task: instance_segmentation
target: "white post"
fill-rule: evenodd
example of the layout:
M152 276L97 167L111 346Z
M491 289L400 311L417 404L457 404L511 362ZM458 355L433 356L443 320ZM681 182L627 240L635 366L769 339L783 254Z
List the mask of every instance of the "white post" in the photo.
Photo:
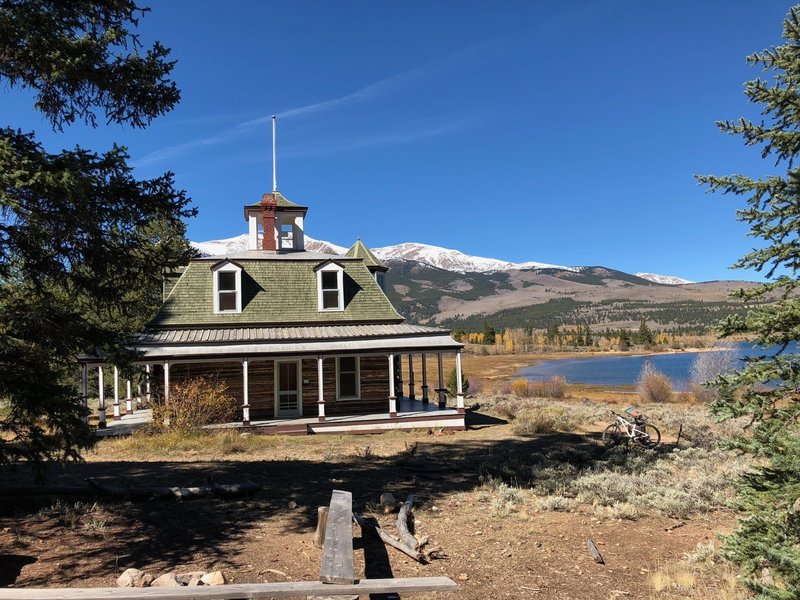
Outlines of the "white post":
M146 379L145 390L147 402L149 405L151 401L151 378L150 380L151 372L151 365L147 363L146 368Z
M98 396L99 400L98 415L99 420L98 425L99 428L105 428L106 426L105 390L104 387L104 371L102 366L98 366L98 384L99 392Z
M165 405L168 401L169 397L169 371L170 363L166 360L164 363L164 383L163 398Z
M82 422L88 423L88 365L84 362L81 366L81 397L82 405L84 409L84 413L81 418Z
M132 414L133 412L132 398L131 387L131 383L130 379L126 379L126 414Z
M243 379L243 417L242 424L246 426L250 425L250 416L249 393L249 362L247 358L242 359Z
M394 360L394 355L390 353L388 356L389 374L389 416L393 418L397 416L397 410L394 380L395 375Z
M422 400L423 404L428 404L429 400L429 387L427 383L427 371L426 354L423 352L421 356L422 380L422 393L423 395Z
M409 382L408 386L409 390L409 395L408 393L409 400L415 400L415 379L414 375L413 354L409 353L408 357L409 365Z
M142 398L142 386L140 381L138 384L137 382L137 395L136 393L137 408L141 408L143 403Z
M114 396L113 411L113 416L114 420L120 420L121 418L120 410L119 391L119 373L118 369L115 365L113 368Z
M438 392L438 400L439 408L442 409L446 408L446 388L444 388L443 371L443 361L442 352L437 353L438 365L438 387L436 391Z
M460 349L456 354L456 368L457 390L457 410L459 414L463 414L465 411L464 395L462 387L462 378L461 355Z
M325 412L323 377L323 356L319 354L317 361L318 389L318 422L325 422L326 417Z

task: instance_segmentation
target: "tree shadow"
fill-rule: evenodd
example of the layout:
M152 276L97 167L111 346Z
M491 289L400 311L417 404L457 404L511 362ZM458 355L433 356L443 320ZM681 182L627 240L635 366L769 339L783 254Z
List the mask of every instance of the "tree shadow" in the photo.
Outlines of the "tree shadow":
M16 580L19 576L24 566L35 563L38 560L32 556L13 554L0 554L0 588L7 587L14 584Z
M481 485L487 475L502 478L510 464L534 477L535 469L529 468L541 454L560 450L584 463L600 459L605 449L586 435L557 433L526 439L481 440L465 438L451 441L437 438L422 441L411 451L388 457L350 455L334 461L287 459L262 461L176 462L97 462L50 466L49 483L61 485L82 485L89 476L102 484L133 487L209 485L252 481L264 487L252 499L208 499L188 501L117 502L98 498L97 502L125 517L126 532L108 536L99 548L66 553L61 561L66 583L80 579L80 563L92 557L108 573L151 562L155 554L164 563L179 565L194 562L199 555L220 565L231 564L233 547L251 533L254 523L279 516L283 532L313 534L319 506L328 505L332 488L352 491L354 512L364 514L385 490L400 498L414 493L417 506L424 507L451 493L470 491ZM385 545L369 532L362 539L368 577L391 577L391 566ZM51 498L2 503L0 514L32 514ZM28 585L47 585L48 581L31 581ZM292 500L298 505L294 510L287 508ZM14 485L13 479L6 476L7 485ZM529 483L517 480L519 486Z

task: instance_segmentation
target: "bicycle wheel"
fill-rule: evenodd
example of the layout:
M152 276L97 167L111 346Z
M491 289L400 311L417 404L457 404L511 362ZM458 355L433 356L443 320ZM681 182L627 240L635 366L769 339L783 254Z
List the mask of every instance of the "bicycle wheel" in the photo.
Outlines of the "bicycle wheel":
M605 429L602 435L602 441L607 446L612 446L620 444L626 437L617 423L613 423Z
M636 441L645 448L654 449L660 444L661 436L660 431L654 426L649 424L645 424L640 426L641 433L638 433L635 438Z

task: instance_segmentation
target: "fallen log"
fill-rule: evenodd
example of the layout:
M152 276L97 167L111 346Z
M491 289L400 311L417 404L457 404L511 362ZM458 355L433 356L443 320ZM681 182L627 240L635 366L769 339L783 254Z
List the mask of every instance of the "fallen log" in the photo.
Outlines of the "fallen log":
M389 534L373 521L366 519L362 516L355 513L353 515L354 521L361 527L362 531L367 528L374 530L381 540L388 545L405 554L423 564L429 562L423 553L405 544L393 536Z
M184 500L216 496L233 497L253 494L261 489L261 486L252 482L248 482L237 484L190 487L167 487L131 488L104 485L88 477L87 482L98 495L124 500L148 500L171 499Z
M87 479L88 486L64 486L60 485L44 486L28 486L4 487L0 488L0 497L51 496L99 496L125 500L152 499L189 499L215 496L232 497L253 494L261 489L260 485L250 482L238 484L197 487L172 487L128 488L104 485L92 479Z
M409 495L406 501L401 507L398 514L396 526L399 534L400 541L406 545L416 550L419 548L419 542L412 533L411 535L408 525L409 518L413 518L411 511L413 507L414 497L413 495Z

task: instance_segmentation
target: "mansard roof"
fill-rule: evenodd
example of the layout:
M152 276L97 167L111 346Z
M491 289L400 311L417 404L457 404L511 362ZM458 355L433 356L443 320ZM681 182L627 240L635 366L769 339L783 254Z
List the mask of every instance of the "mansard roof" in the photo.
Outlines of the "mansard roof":
M361 323L399 323L403 321L376 282L362 259L302 252L285 255L260 252L243 252L226 258L235 260L242 270L242 309L240 313L215 314L214 307L212 267L220 262L224 257L194 258L169 292L156 317L150 324L150 328L168 328L204 326L217 327L240 326L274 326ZM320 311L318 304L318 280L315 267L334 258L343 268L343 286L344 310L335 312Z

